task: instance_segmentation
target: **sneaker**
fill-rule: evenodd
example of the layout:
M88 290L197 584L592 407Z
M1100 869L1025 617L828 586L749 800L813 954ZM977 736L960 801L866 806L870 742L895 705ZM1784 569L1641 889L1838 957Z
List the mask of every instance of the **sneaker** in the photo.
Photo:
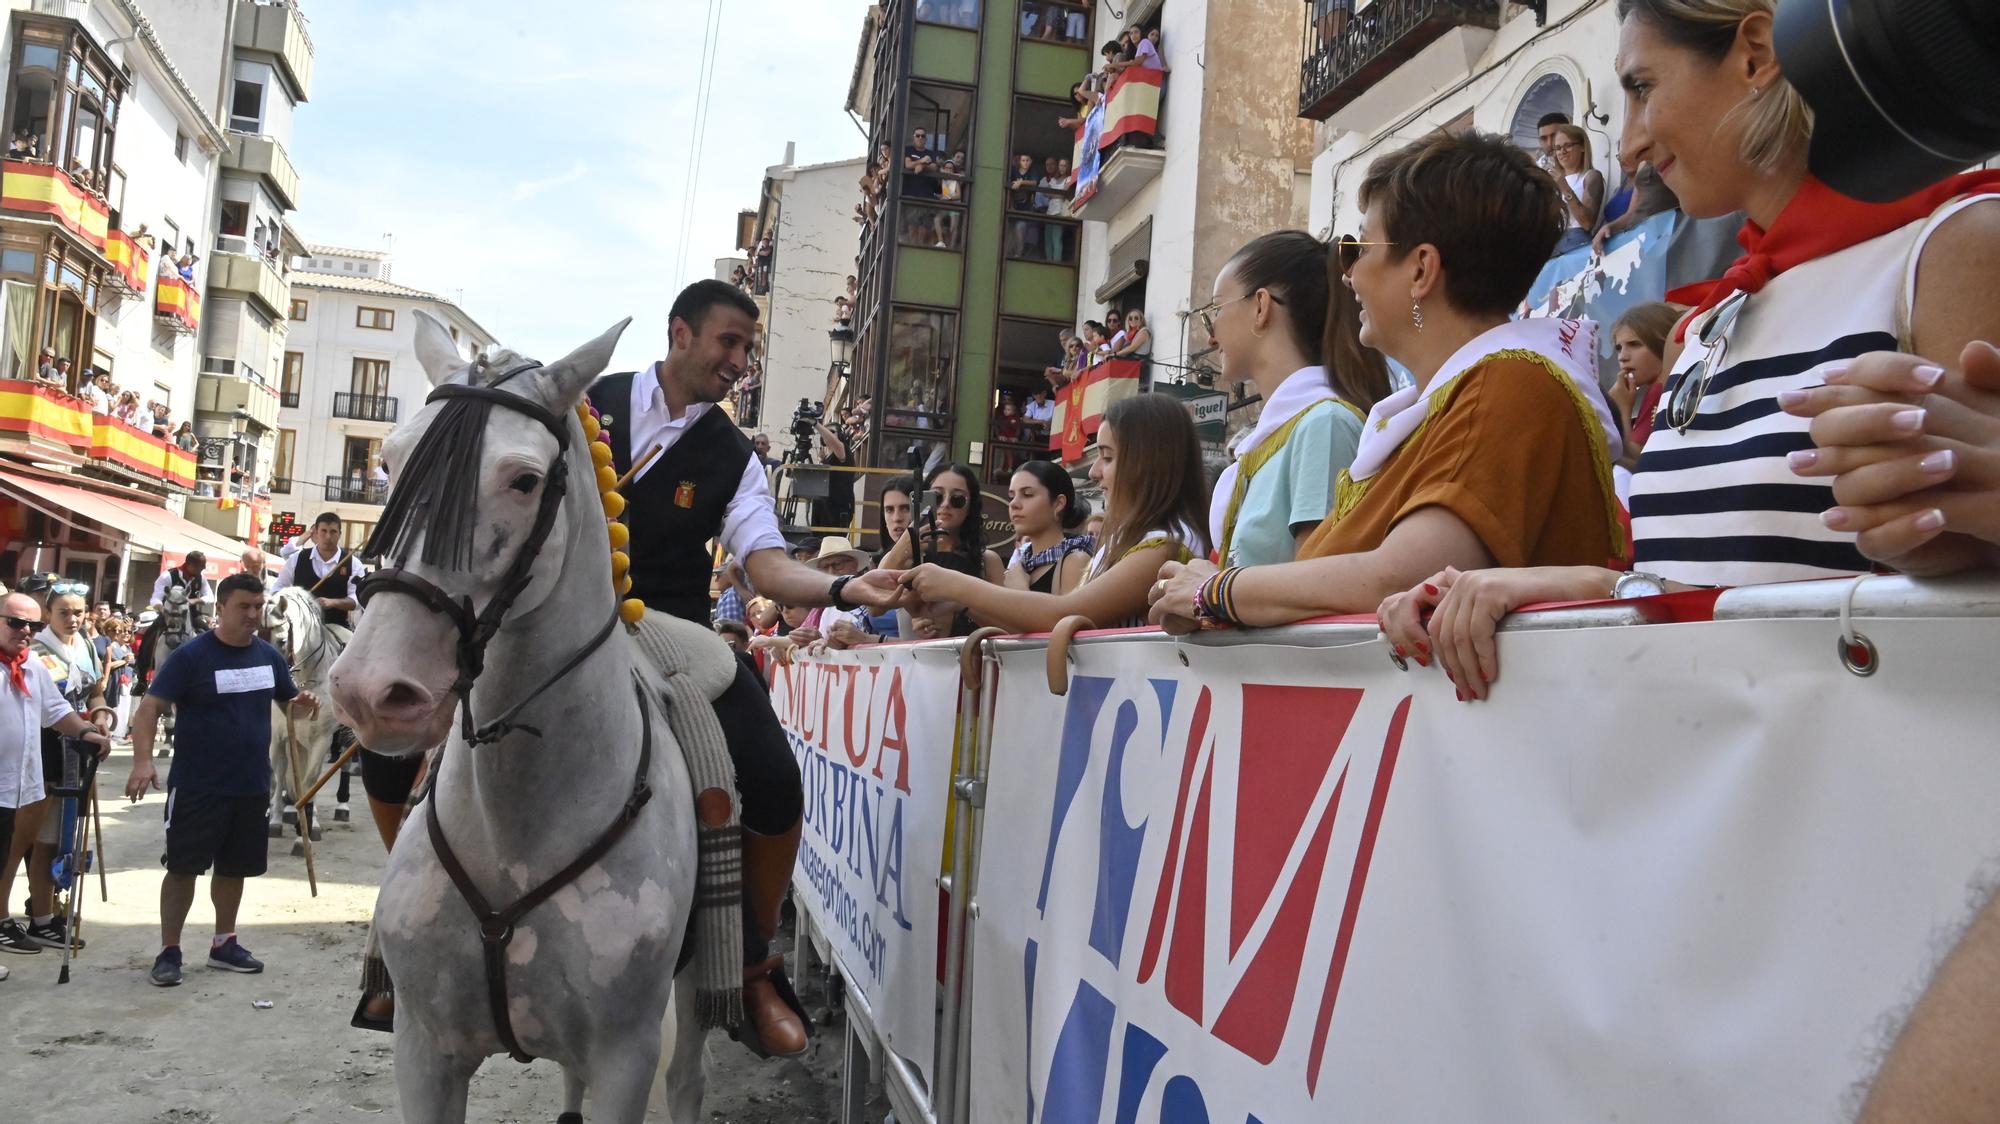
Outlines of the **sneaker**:
M66 928L61 918L55 918L45 924L30 923L26 930L27 937L45 948L60 949L63 945L66 934ZM81 937L73 937L71 945L72 950L82 950L86 943Z
M31 939L18 921L10 917L0 920L0 952L20 954L39 954L42 950L41 946Z
M4 981L9 978L10 970L4 966L0 966L0 981Z
M182 953L178 946L164 948L158 955L150 972L150 982L157 987L167 987L178 986L182 981Z
M239 944L232 936L221 947L213 947L209 953L208 966L215 969L251 974L263 972L264 965Z

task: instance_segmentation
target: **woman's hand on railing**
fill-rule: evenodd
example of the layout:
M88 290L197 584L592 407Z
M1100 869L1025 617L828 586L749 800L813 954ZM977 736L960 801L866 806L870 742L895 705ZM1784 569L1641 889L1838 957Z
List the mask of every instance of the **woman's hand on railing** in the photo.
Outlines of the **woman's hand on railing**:
M1792 471L1805 477L1831 477L1837 504L1821 516L1828 528L1854 532L1863 555L1907 573L1932 576L2000 564L2000 348L1977 341L1964 348L1957 371L1949 371L1916 355L1874 352L1828 370L1822 387L1784 392L1779 396L1785 412L1812 419L1811 434L1818 448L1791 453Z

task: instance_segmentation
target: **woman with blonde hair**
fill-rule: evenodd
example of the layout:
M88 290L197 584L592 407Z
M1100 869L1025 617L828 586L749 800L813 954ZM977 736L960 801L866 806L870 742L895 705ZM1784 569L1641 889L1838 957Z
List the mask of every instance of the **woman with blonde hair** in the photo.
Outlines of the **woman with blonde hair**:
M1690 586L1729 586L1863 574L1872 569L1855 542L1855 524L1823 477L1855 467L1845 450L1815 449L1806 408L1855 398L1860 388L1843 385L1851 370L1874 352L1905 351L1928 360L1898 400L1876 406L1913 442L1923 442L1934 417L1919 403L2000 319L2000 292L1990 282L1991 263L2000 257L2000 173L1966 173L1890 204L1867 204L1837 194L1806 171L1812 113L1780 73L1772 36L1776 0L1619 0L1621 81L1627 97L1624 152L1652 164L1694 218L1745 212L1741 256L1716 283L1675 292L1696 304L1670 339L1663 403L1631 484L1635 571L1625 574L1596 565L1518 569L1446 569L1382 603L1377 612L1391 641L1423 658L1432 647L1466 698L1484 698L1499 672L1494 632L1503 616L1524 604L1652 595ZM1938 447L1844 486L1859 497L1920 481L1948 481L1959 466L1955 450Z
M1097 435L1097 456L1090 475L1104 490L1107 506L1102 532L1080 582L1067 593L1045 593L993 584L929 563L906 572L902 581L924 603L948 602L964 606L977 621L1017 632L1047 631L1066 616L1083 615L1102 628L1144 624L1148 586L1163 564L1206 553L1207 492L1198 439L1190 416L1179 400L1163 394L1141 393L1108 407Z
M1563 207L1565 226L1552 254L1560 254L1589 245L1600 224L1605 191L1603 174L1593 167L1590 140L1584 129L1575 124L1556 124L1551 153L1555 166L1549 169Z
M1571 321L1510 319L1546 260L1560 228L1557 190L1526 154L1502 137L1439 132L1376 161L1358 187L1364 225L1346 281L1360 304L1357 342L1401 363L1415 383L1376 402L1363 426L1352 463L1337 482L1334 510L1300 543L1295 562L1221 569L1206 563L1165 566L1153 596L1152 620L1176 632L1206 622L1275 625L1321 615L1366 611L1443 565L1601 564L1623 552L1623 536L1610 474L1620 438L1598 386L1592 326Z

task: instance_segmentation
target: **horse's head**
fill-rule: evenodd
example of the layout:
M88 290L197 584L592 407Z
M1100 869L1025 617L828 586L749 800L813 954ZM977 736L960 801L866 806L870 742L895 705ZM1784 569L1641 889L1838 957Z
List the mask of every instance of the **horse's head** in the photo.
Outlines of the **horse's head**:
M599 581L575 593L602 588L608 612L609 548L591 460L574 408L606 365L628 319L560 360L542 366L506 350L481 361L463 359L441 322L419 311L415 350L435 389L423 409L396 428L380 454L394 482L368 550L385 568L366 581L362 595L369 607L330 677L337 707L363 743L383 753L419 752L442 741L472 674L468 644L485 627L531 614L552 598L567 561Z

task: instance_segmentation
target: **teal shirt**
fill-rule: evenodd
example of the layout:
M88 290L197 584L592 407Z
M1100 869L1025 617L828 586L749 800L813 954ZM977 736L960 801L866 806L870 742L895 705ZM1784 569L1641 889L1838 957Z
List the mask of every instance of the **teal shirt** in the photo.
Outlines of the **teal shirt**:
M1226 565L1262 565L1293 561L1296 553L1295 526L1317 526L1333 508L1337 475L1353 462L1364 421L1339 402L1328 401L1309 408L1293 428L1285 445L1252 476L1237 516Z

